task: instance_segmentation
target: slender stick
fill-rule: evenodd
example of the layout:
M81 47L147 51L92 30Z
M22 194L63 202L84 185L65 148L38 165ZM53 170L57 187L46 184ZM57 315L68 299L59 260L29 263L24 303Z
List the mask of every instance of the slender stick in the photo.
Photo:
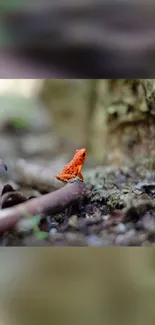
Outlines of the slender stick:
M38 198L32 199L11 208L5 209L0 211L0 233L11 228L21 219L19 218L25 217L29 215L37 215L37 214L45 216L49 214L53 214L58 213L65 210L66 208L74 203L84 196L86 192L86 187L85 182L77 181L72 183L68 183L67 185L62 188L50 193L43 195Z

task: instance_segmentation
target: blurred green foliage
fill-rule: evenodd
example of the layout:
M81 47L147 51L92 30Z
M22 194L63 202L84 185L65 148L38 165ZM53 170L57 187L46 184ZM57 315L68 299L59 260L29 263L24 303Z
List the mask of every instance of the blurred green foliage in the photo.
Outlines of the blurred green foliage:
M30 128L31 130L37 128L35 129L40 128L40 130L49 126L51 121L47 120L46 112L41 105L39 101L35 98L30 97L32 98L21 96L23 95L9 94L4 95L0 95L0 116L1 116L0 120L1 124L2 124L8 121L12 123L13 126L19 129Z

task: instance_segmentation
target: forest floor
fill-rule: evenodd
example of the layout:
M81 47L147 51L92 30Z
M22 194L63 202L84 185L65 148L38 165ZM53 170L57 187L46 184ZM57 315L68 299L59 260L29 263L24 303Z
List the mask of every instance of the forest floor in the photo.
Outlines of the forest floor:
M0 205L0 246L7 246L122 246L146 246L155 244L155 173L154 162L146 159L140 159L132 165L120 167L116 166L98 166L89 155L83 168L84 184L76 184L64 185L54 177L60 172L66 163L71 159L76 148L54 135L48 123L48 118L41 107L38 115L38 108L30 107L31 118L23 125L22 118L19 119L19 109L17 109L14 122L8 119L7 112L8 103L4 111L6 115L0 126L0 157L8 166L8 172L0 170L0 190L1 194ZM3 108L6 102L4 97L2 104ZM17 105L14 101L14 113ZM13 101L10 97L12 106Z
M84 177L85 195L77 197L73 205L70 197L67 206L61 205L61 201L66 200L65 195L68 185L61 186L61 182L56 182L53 175L50 179L51 167L44 167L36 163L30 163L25 160L20 160L17 165L16 171L19 177L1 183L1 210L10 211L18 205L36 198L46 197L51 191L51 194L64 191L59 201L58 195L58 213L52 210L52 195L51 197L50 206L49 213L44 213L41 209L41 216L35 213L31 217L22 218L16 223L10 227L9 223L1 233L0 242L2 246L104 246L146 246L155 244L155 176L145 164L135 164L131 167L125 167L121 168L116 166L86 168L84 171ZM0 210L0 231L3 223Z

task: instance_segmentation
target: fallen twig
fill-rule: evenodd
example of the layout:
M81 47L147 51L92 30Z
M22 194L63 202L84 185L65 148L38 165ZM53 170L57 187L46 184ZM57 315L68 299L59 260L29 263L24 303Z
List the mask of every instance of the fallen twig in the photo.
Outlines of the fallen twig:
M56 192L49 193L38 198L32 199L11 208L5 209L0 211L0 232L11 229L20 219L20 218L39 214L45 216L49 214L53 214L58 213L65 210L66 208L74 203L84 196L86 192L86 187L85 183L80 181L75 181L77 182L69 183L62 188L55 191Z
M44 191L49 192L56 190L62 187L62 183L55 178L55 175L59 172L57 171L61 170L66 163L67 162L66 157L61 157L54 160L53 161L50 166L47 166L43 164L38 164L34 162L28 162L22 159L18 160L15 167L16 181L20 184L32 187L40 191L40 192Z

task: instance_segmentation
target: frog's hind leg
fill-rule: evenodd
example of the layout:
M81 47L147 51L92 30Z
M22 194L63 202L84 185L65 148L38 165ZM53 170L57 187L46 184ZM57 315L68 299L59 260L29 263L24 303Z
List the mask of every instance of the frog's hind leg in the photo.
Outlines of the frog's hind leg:
M57 175L56 178L61 181L63 182L67 182L71 180L71 179L75 177L69 174L61 173Z

